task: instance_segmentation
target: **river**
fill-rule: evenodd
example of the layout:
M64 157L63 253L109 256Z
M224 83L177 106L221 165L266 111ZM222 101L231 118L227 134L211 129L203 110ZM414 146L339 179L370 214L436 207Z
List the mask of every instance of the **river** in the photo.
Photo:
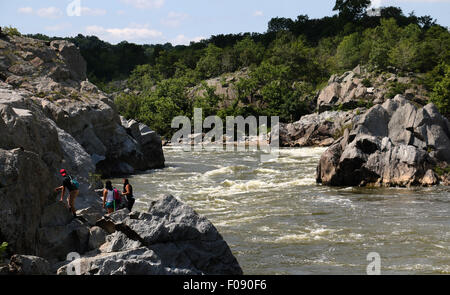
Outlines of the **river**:
M144 211L148 210L148 203L162 194L171 193L191 206L199 213L207 217L217 228L229 245L246 275L349 274L365 274L368 264L367 255L372 252L380 254L381 274L450 274L450 187L441 186L430 188L378 188L374 189L346 187L333 188L315 184L315 174L317 163L324 148L281 149L279 157L268 162L259 162L260 152L245 152L209 151L187 152L175 147L164 148L167 168L133 176L130 181L134 188L137 201L134 209ZM120 180L114 180L115 185L120 186Z

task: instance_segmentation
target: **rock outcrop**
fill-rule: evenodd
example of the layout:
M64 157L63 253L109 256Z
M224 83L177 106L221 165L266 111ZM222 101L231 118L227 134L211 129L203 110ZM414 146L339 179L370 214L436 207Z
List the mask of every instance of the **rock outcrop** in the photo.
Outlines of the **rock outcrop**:
M285 147L325 146L330 146L335 140L343 135L343 131L347 128L351 128L355 122L359 119L359 115L366 110L362 108L349 111L328 111L321 113L316 113L303 116L299 121L288 124L279 123L279 129L275 128L274 132L271 136L276 136L278 131L280 146Z
M400 76L394 73L387 73L376 75L368 71L364 67L358 66L356 68L341 75L334 75L330 78L326 87L320 91L317 100L317 111L322 112L339 108L348 109L353 109L359 106L366 106L372 104L380 104L393 97L392 89L397 87L404 88L403 91L396 89L394 94L401 94L414 101L425 104L426 98L426 90L415 82L416 77L412 73L405 77Z
M79 266L80 274L118 275L150 275L173 274L196 275L200 274L217 275L242 275L242 270L228 246L211 222L199 215L190 207L168 194L151 203L147 213L130 212L126 209L110 214L98 221L96 227L91 228L91 233L89 245L97 245L106 233L106 240L99 248L87 253L80 258L60 267L57 272L61 275L66 274L68 269L75 269Z
M343 136L334 143L322 156L317 171L317 181L326 185L345 186L365 185L386 186L434 185L438 183L439 179L433 170L438 163L450 162L450 125L448 120L439 114L438 110L433 104L429 104L419 109L402 96L398 95L393 100L387 100L384 104L374 106L365 113L351 130L346 130Z
M72 251L83 253L89 250L90 222L95 222L103 213L99 198L92 189L90 175L101 172L104 176L132 173L136 171L164 167L164 157L159 136L141 124L135 138L124 127L111 99L86 79L86 63L76 47L67 41L46 42L17 36L0 38L0 204L0 239L9 243L8 249L13 253L40 256L52 262L63 259ZM80 194L76 201L76 208L81 210L82 219L74 219L64 204L58 202L54 188L61 185L61 177L58 172L63 167L80 182Z
M42 258L34 256L24 255L15 255L11 257L10 262L8 266L8 272L4 274L13 275L51 275L51 268L50 263L46 260Z
M225 108L231 105L238 97L238 91L235 85L238 82L242 79L248 78L248 67L241 70L233 73L225 74L219 77L212 78L207 80L202 84L196 86L192 88L188 91L188 98L192 99L195 97L203 97L208 93L204 86L206 86L214 90L214 94L218 96L223 98L219 105L221 108ZM248 102L251 103L251 101Z
M67 41L59 40L50 43L29 38L13 36L0 39L0 54L2 58L0 64L0 77L5 83L0 84L0 89L5 91L0 98L8 101L11 97L22 96L26 104L34 106L23 108L31 112L41 109L39 115L50 119L57 127L73 138L68 138L65 134L59 131L62 144L66 143L65 153L70 153L70 146L77 145L78 150L68 157L78 162L83 161L85 165L76 165L88 169L93 166L97 171L105 176L118 175L132 173L137 170L144 170L164 167L164 158L162 154L162 144L154 140L152 149L142 147L137 140L128 134L122 125L114 105L113 100L86 79L86 63L76 47ZM81 150L85 151L91 158L91 164L87 162ZM80 155L77 160L73 154ZM148 154L155 151L156 155Z

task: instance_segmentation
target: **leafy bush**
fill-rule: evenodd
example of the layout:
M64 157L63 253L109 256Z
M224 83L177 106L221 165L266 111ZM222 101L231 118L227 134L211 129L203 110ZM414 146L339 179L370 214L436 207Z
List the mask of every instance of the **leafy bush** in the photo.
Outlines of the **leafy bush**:
M333 136L334 139L336 140L340 138L344 135L346 129L348 129L350 132L353 128L353 124L351 123L346 125L345 125L340 128L336 130L335 134Z
M450 174L450 166L443 167L437 166L432 169L440 176L442 176L446 174Z
M437 82L434 87L431 97L432 102L435 103L441 113L445 115L450 115L450 65L446 65L445 74L441 81Z
M0 261L5 257L8 245L8 243L6 242L2 242L4 243L0 244Z
M2 30L3 33L9 36L21 36L21 34L18 30L17 28L10 26L5 26L7 27L3 27Z
M370 79L366 78L362 80L362 82L363 86L368 87L366 88L372 87L372 81L371 83Z
M390 99L394 97L399 94L404 94L405 92L409 87L409 85L407 84L395 82L391 82L393 83L390 83L388 92L386 93L386 97Z

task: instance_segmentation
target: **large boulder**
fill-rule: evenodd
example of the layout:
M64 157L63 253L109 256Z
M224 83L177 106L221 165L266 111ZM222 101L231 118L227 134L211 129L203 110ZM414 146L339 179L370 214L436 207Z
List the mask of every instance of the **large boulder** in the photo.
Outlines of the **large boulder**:
M14 36L0 40L0 56L4 56L0 65L0 71L1 75L7 83L2 83L1 88L13 86L22 92L28 90L26 100L27 106L22 109L39 108L42 112L42 117L52 120L59 129L60 141L66 143L63 152L71 154L66 160L75 154L69 150L74 149L79 159L72 158L77 162L83 161L86 165L76 165L82 167L81 176L86 179L92 168L106 177L133 173L138 170L145 170L164 167L164 161L162 156L162 145L158 145L156 140L151 144L145 142L143 146L126 133L122 125L113 100L86 79L86 63L75 45L65 40L56 40L49 43L34 39ZM91 157L90 162L85 155Z
M129 120L127 121L124 117L120 117L122 126L127 131L127 136L131 137L133 141L139 144L141 153L143 158L141 162L133 163L133 165L139 167L144 163L148 166L143 167L143 170L153 168L159 168L164 167L165 160L162 148L162 141L160 136L156 132L152 130L146 125L138 122L134 120Z
M57 202L45 208L42 216L40 226L37 231L36 247L38 256L46 258L53 261L66 259L67 254L71 252L85 253L88 249L89 236L90 234L89 226L77 219L74 219L72 215L63 202Z
M129 212L126 208L106 216L96 224L103 228L108 235L105 243L101 247L62 267L58 270L58 274L66 274L68 269L72 269L75 263L81 265L81 274L221 274L231 275L242 274L242 270L226 243L213 225L206 218L199 215L190 207L169 194L151 203L150 208L147 213Z
M188 90L187 97L192 100L197 97L205 97L208 95L208 91L204 86L211 88L214 92L214 94L224 99L219 103L219 107L225 108L231 105L238 97L238 90L236 85L241 79L245 79L249 77L249 72L247 67L238 71L231 73L223 74L222 76L209 79L202 83ZM250 98L249 103L253 103Z
M106 233L103 229L97 226L93 226L89 231L89 242L88 247L89 245L89 250L92 250L97 249L106 242L106 238L107 234Z
M388 100L382 105L376 105L366 112L350 132L346 132L343 137L339 138L322 156L317 171L317 181L326 185L343 186L367 185L386 186L435 185L440 180L433 171L438 163L448 163L450 159L450 141L449 122L445 117L440 115L435 106L431 104L419 109L403 97L399 95L392 100Z
M390 98L402 88L407 89L401 94L421 105L426 105L428 93L421 84L420 77L411 73L401 77L398 72L388 73L376 74L367 70L365 67L357 66L356 68L341 75L332 75L327 84L318 94L316 107L319 112L341 108L348 109L352 109L358 106L367 106L371 104L381 104Z
M279 128L275 128L274 133L271 133L271 136L276 136L278 131L281 146L286 147L322 146L329 146L333 143L335 139L341 137L345 129L351 128L358 119L360 113L363 113L365 109L360 108L350 111L326 111L322 113L316 113L304 116L297 122L286 124L280 123Z
M86 69L87 65L85 60L81 55L79 50L74 44L69 42L65 40L55 40L50 43L50 47L54 48L60 55L65 63L68 67L71 75L74 80L80 80L82 81L86 79Z
M18 275L51 275L51 270L50 263L46 260L40 257L33 256L27 255L15 255L11 257L9 265L9 274Z
M53 179L45 163L41 160L37 154L19 149L11 150L5 150L0 148L0 200L1 204L0 215L0 236L9 243L11 249L16 253L21 253L36 254L36 250L37 230L39 226L43 209L50 204L51 196L51 188L47 185L52 183Z
M99 202L98 198L92 200L87 193L87 174L93 167L88 156L72 137L57 127L54 122L45 117L40 109L29 100L29 92L21 90L17 91L6 87L0 89L0 135L3 139L0 144L0 200L3 208L0 212L0 236L8 242L13 253L38 255L48 259L62 259L70 251L85 251L86 235L87 228L75 220L64 203L57 202L53 189L61 183L57 172L63 165L72 171L81 173L79 178L83 193L76 206L89 206Z
M334 75L330 78L329 83L324 89L320 91L317 101L317 108L319 112L330 110L339 106L346 108L356 108L361 101L370 101L374 99L373 90L363 85L361 76L355 72L361 72L356 69L355 70L347 72L340 76Z

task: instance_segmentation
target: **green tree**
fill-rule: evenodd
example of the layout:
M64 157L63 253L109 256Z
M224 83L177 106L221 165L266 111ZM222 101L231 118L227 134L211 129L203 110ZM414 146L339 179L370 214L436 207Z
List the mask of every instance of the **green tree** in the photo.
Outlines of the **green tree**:
M346 36L338 46L335 58L336 60L336 64L339 69L344 70L352 69L360 63L361 59L360 52L360 48L361 38L359 33L353 33L352 35Z
M294 22L292 19L288 18L282 18L276 17L278 18L273 18L269 21L268 28L268 32L277 32L286 30L290 30L294 24Z
M418 25L411 24L403 29L401 33L401 39L394 46L389 53L389 61L391 65L402 70L407 71L412 71L416 70L418 66L417 59L419 48L419 39L421 31Z
M380 69L386 69L389 64L389 54L391 50L397 43L401 36L401 31L394 18L390 19L381 19L381 25L377 27L372 30L368 30L365 35L368 39L369 44L371 49L369 56L369 63L374 66Z
M218 47L213 44L209 44L206 49L205 54L199 61L197 65L197 69L205 78L209 78L214 77L220 75L222 71L222 67L223 49Z
M335 11L339 11L339 15L344 18L347 19L355 19L359 18L365 14L367 7L371 4L371 0L336 0L335 6L334 6L333 10Z
M435 103L441 113L447 116L450 116L450 65L445 65L445 75L442 80L436 83L432 92L431 97L432 102Z
M114 102L117 107L119 113L123 116L128 119L136 119L141 109L141 106L142 100L139 96L135 95L127 94L122 94L117 97L116 97Z
M446 28L439 26L433 26L425 32L423 40L420 44L420 47L418 51L418 58L417 62L420 64L420 68L422 72L427 72L431 70L441 63L450 63L450 32Z
M239 61L239 65L245 67L249 66L253 64L258 64L262 61L264 53L264 47L260 44L255 43L251 38L247 37L241 41L237 42L234 48L238 57Z
M148 64L140 65L135 68L131 74L127 82L128 87L139 90L148 90L152 88L157 82L161 81L163 77L155 67Z

